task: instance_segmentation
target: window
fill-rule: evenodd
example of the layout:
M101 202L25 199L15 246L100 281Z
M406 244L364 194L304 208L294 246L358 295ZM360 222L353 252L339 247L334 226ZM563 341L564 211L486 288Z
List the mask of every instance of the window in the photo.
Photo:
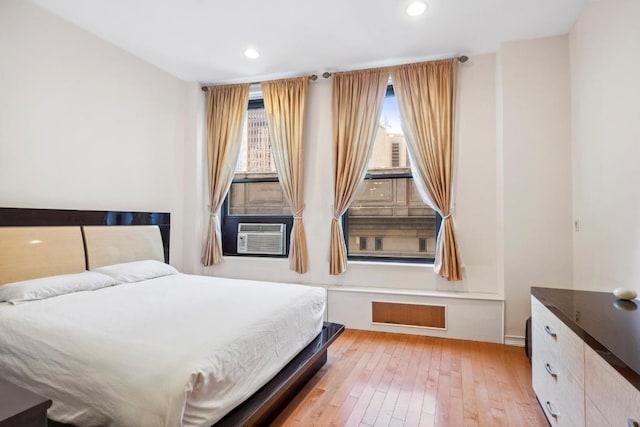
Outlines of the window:
M392 85L390 83L384 100L381 118L368 167L367 175L347 213L343 217L343 225L347 243L348 258L354 260L399 261L406 262L433 262L435 255L435 242L441 219L433 210L423 203L412 178L409 159L400 123L400 114ZM368 247L361 236L376 236L373 245Z
M380 237L376 237L375 240L375 249L376 251L380 251L383 249L382 246L382 238Z
M365 251L367 248L367 238L365 237L359 237L359 246L360 250L361 250Z
M222 207L222 236L223 254L228 255L240 255L237 250L238 223L282 223L286 225L285 232L285 255L263 255L251 254L251 256L277 256L284 257L288 256L290 232L293 225L293 219L279 182L273 158L261 90L255 90L251 88L243 133L242 143L236 170L229 192Z
M400 146L399 142L396 141L391 143L391 167L399 167L400 165Z

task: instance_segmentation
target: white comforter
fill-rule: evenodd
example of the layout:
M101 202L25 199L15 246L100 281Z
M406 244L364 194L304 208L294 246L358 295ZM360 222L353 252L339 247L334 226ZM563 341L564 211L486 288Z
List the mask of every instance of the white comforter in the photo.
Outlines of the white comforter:
M261 387L321 331L326 295L325 289L303 286L207 277L179 274L87 292L81 292L15 305L0 305L0 376L54 400L48 416L52 419L81 426L150 426L211 425Z

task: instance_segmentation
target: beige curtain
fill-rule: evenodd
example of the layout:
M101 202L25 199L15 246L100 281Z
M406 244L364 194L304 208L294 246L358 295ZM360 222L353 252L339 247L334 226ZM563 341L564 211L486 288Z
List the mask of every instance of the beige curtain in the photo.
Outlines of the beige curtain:
M392 70L392 79L401 114L402 124L410 157L413 177L417 187L424 201L440 214L443 219L436 243L435 272L451 281L462 280L462 263L456 238L451 211L452 204L453 146L455 107L455 90L457 74L457 60L451 59L397 67Z
M290 239L290 269L302 274L308 272L308 254L303 219L304 201L304 168L303 141L305 104L308 87L308 81L306 77L274 81L262 83L263 96L273 157L280 183L287 201L294 215L294 221Z
M202 258L202 265L207 266L219 263L222 258L221 233L218 212L233 179L241 145L241 141L245 115L247 109L249 84L208 87L207 149L208 180L209 190L209 222L207 236Z
M330 274L337 275L345 271L347 266L347 253L341 223L341 217L349 207L366 173L378 125L389 74L387 69L371 69L352 72L336 73L333 78L333 97L332 101L334 152L334 198L333 217L331 225Z

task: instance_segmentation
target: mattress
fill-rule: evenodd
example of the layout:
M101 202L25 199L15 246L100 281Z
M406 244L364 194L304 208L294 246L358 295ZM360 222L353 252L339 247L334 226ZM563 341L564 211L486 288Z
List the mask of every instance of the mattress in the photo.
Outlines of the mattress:
M321 331L326 299L325 289L296 285L178 274L86 292L78 292L16 305L0 304L0 376L54 400L48 416L53 420L83 426L195 426L213 424L267 382Z

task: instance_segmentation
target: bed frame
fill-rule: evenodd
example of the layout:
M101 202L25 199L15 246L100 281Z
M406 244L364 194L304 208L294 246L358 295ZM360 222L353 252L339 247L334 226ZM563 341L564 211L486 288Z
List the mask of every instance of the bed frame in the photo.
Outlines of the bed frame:
M169 263L170 221L170 213L160 212L107 211L71 210L48 209L12 208L2 207L0 211L0 227L11 226L83 226L142 225L155 225L159 227L163 245L165 262Z
M321 333L290 362L269 382L218 422L214 426L259 426L268 425L287 405L309 380L327 361L327 347L345 330L343 325L325 322ZM159 227L163 245L165 263L169 260L170 213L159 212L96 211L45 209L0 208L0 227L80 226L141 225L155 225ZM59 427L67 425L49 420L49 426Z

